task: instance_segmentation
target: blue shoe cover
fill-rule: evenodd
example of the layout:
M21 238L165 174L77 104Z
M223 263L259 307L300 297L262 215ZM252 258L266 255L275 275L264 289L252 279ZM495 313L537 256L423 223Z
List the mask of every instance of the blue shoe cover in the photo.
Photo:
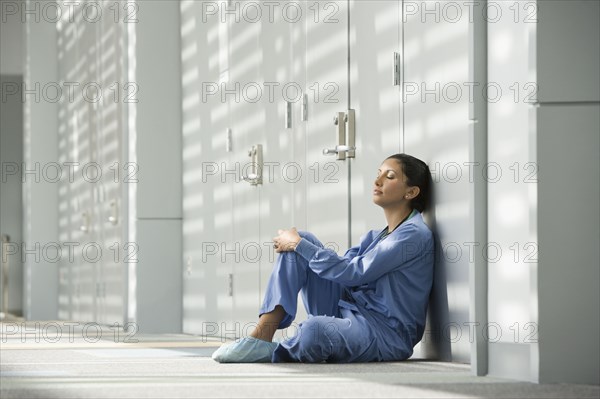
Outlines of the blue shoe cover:
M223 345L212 354L212 359L221 363L250 363L271 362L272 355L278 343L265 341L251 337L247 337L230 344Z

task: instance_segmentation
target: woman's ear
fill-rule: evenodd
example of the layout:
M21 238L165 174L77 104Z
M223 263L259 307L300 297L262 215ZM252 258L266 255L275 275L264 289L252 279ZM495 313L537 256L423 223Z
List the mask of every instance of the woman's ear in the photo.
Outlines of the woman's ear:
M419 195L420 191L420 188L417 186L412 186L414 187L409 187L405 196L406 199L411 200L415 198Z

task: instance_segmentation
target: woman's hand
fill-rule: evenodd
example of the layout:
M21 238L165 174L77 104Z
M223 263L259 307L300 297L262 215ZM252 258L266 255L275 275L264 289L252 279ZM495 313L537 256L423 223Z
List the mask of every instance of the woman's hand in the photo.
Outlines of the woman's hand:
M295 227L293 227L289 230L278 230L278 236L274 237L273 239L275 251L278 253L290 251L294 251L296 247L301 239Z

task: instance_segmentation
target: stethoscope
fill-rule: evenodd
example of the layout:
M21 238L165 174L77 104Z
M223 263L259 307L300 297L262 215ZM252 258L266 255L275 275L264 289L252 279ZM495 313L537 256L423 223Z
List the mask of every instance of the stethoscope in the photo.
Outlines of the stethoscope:
M382 241L388 236L394 232L397 229L406 221L415 214L415 210L412 210L392 231L389 231L389 228L384 228L374 241L376 243L378 243Z

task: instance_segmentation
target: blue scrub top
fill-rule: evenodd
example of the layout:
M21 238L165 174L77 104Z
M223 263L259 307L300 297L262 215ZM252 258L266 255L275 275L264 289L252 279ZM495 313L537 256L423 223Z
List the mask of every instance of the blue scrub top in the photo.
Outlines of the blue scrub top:
M421 340L425 327L428 301L433 281L434 259L434 245L433 234L425 223L420 213L413 211L417 214L412 216L386 237L381 239L383 230L372 230L361 237L359 245L351 248L341 257L331 250L319 247L303 238L294 250L307 260L310 268L321 277L338 283L345 287L343 296L339 303L339 307L359 313L368 320L378 338L386 343L385 350L393 357L399 353L412 354L412 348Z

